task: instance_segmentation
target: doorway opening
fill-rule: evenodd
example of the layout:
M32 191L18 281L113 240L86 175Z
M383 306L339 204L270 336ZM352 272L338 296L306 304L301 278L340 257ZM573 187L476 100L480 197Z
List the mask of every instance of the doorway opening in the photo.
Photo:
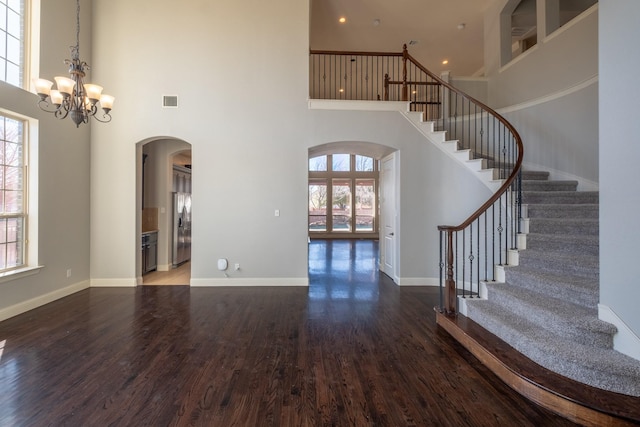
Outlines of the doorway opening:
M147 285L189 285L191 277L191 191L192 185L191 144L178 139L156 138L147 140L139 144L139 155L138 170L139 182L138 191L140 246L137 258L138 284Z
M308 200L309 276L312 281L312 266L322 262L316 258L325 252L318 252L316 241L328 242L341 240L360 241L370 241L375 243L375 251L369 251L366 256L374 256L374 265L397 283L396 268L398 233L399 229L396 224L399 218L397 202L398 182L396 175L398 171L396 150L390 147L368 142L334 142L310 148L308 160ZM334 261L337 257L344 256L343 263L347 263L353 254L340 250L330 255ZM333 244L325 243L319 246L334 248ZM378 241L384 242L378 250Z

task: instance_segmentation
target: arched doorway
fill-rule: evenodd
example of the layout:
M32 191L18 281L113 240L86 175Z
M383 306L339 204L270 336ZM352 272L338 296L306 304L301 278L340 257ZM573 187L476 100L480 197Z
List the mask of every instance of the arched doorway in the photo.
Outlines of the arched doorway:
M138 209L140 237L140 249L137 253L138 284L151 285L190 285L190 267L191 173L191 144L175 138L152 138L139 143L139 163Z
M398 252L396 248L399 241L397 222L399 217L396 201L397 183L396 179L397 163L396 149L375 143L342 141L320 145L309 149L308 164L308 230L310 243L315 239L368 239L384 242L376 253L379 268L396 281L396 260ZM389 170L389 165L393 165L393 170ZM380 190L387 192L381 195Z

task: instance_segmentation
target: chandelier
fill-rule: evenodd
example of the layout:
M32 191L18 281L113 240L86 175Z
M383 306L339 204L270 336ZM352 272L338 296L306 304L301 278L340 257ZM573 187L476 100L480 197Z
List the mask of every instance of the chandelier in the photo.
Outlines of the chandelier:
M77 0L76 18L76 45L70 47L71 55L71 60L67 59L63 62L68 65L70 78L59 76L55 77L57 89L52 89L53 82L45 79L35 78L33 82L36 88L36 92L39 96L38 106L44 111L51 113L58 119L64 119L69 115L78 128L81 123L88 123L90 117L104 123L112 121L110 113L115 97L102 93L103 87L83 82L86 73L91 67L85 62L79 59L80 11L80 0ZM98 103L103 112L98 114Z

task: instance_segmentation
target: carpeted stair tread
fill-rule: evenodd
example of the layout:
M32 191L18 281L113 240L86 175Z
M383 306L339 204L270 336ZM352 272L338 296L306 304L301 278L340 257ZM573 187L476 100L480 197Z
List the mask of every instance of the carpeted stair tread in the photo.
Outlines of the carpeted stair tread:
M618 331L615 326L597 319L597 308L572 303L565 299L558 299L550 295L537 292L526 288L505 283L490 282L486 284L488 292L488 299L495 303L500 304L515 313L528 313L527 320L561 337L573 340L578 343L612 349L613 341L612 335Z
M599 219L583 218L529 218L529 233L548 234L567 234L590 235L599 235Z
M506 281L510 283L514 286L524 287L559 298L565 298L576 303L595 309L599 301L599 284L597 279L593 279L550 272L523 266L511 266L505 268L505 273Z
M523 317L506 310L500 305L493 303L489 300L470 299L466 302L469 315L479 324L537 363L560 374L581 382L610 391L640 397L640 362L613 350L580 344L557 336Z
M565 181L531 180L526 180L522 179L522 191L574 191L577 189L578 183L577 181Z
M536 203L523 206L526 211L526 216L529 218L536 218L540 217L549 218L588 218L597 219L599 216L599 204L580 204L576 203L570 204L546 204Z
M525 235L526 241L526 247L530 249L549 250L555 252L560 252L598 256L599 254L599 235L576 235L554 234L529 233Z
M541 203L544 204L595 204L599 202L599 193L592 191L587 192L567 191L522 191L522 203L527 204Z
M547 250L528 249L519 252L519 265L559 274L575 275L587 278L599 279L599 256L580 254L568 254L560 252L555 252Z

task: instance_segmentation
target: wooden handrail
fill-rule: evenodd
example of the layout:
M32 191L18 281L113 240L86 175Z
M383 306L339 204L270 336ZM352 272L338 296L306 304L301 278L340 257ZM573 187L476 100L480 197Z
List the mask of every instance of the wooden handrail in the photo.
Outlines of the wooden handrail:
M401 57L403 56L402 52L374 52L352 51L343 51L321 50L310 50L310 55L329 55L352 56L380 56Z
M444 312L452 316L456 311L456 305L457 289L454 277L453 262L454 262L453 233L464 230L477 220L507 192L517 178L522 165L523 155L523 145L521 137L512 125L502 116L485 104L466 94L443 80L428 70L417 61L407 52L403 57L412 62L415 66L433 79L441 85L485 111L494 117L507 128L512 135L516 144L518 153L516 161L510 174L496 192L479 208L460 224L455 226L447 225L439 225L437 230L446 233L446 242L447 240L445 259L446 257ZM403 51L406 51L406 45L403 45Z
M444 313L452 315L456 313L456 305L457 289L454 277L453 263L454 258L453 239L453 233L464 230L477 220L507 192L517 178L522 165L523 155L523 145L521 137L513 126L502 116L488 106L454 87L437 76L423 66L408 53L406 43L403 47L403 61L407 60L442 86L446 88L479 107L494 117L508 129L514 139L518 153L516 161L510 174L496 192L479 208L460 224L455 226L447 225L439 225L437 230L446 233L447 249L446 255Z

